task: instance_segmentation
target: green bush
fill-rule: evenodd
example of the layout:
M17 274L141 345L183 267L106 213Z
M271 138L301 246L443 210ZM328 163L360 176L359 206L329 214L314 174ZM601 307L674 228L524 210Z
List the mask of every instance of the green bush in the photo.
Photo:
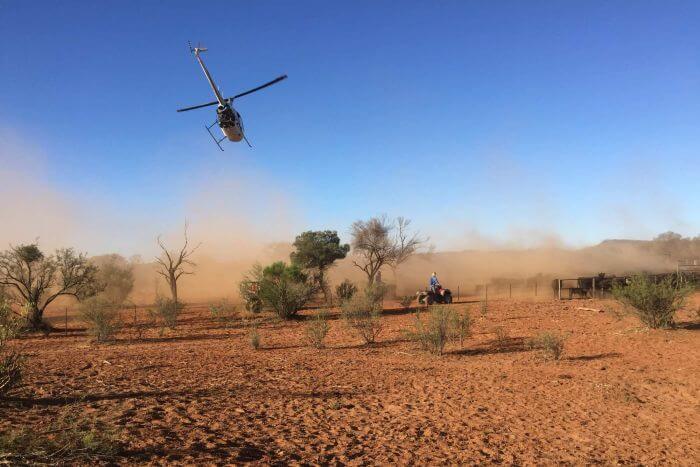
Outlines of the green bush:
M315 293L315 289L301 269L295 265L289 265L280 261L263 268L256 266L251 273L258 284L258 295L264 305L272 308L281 319L292 319L302 309Z
M324 340L330 328L327 317L327 314L324 310L318 313L307 322L305 330L305 334L308 342L315 348L320 349L324 347Z
M372 290L367 290L361 294L356 294L349 300L342 302L342 316L348 326L356 332L365 344L373 344L381 332L383 325L381 317L381 303L377 302Z
M542 350L545 354L554 359L559 360L563 354L565 343L565 338L557 334L547 331L540 334L534 338L530 339L528 343L528 348Z
M79 316L82 322L86 325L88 334L92 335L97 342L105 342L113 339L115 334L121 328L121 322L119 314L120 306L100 295L84 300L79 307Z
M471 319L468 313L461 315L455 312L451 306L431 306L428 311L426 320L421 319L420 313L416 314L413 330L407 332L408 337L418 342L422 349L437 355L442 355L446 344L451 340L459 340L462 346L465 338L469 335L471 324Z
M641 321L646 325L652 328L665 328L673 326L676 312L682 307L693 288L686 284L676 284L673 277L667 277L659 281L654 281L651 277L642 275L632 277L628 285L613 284L613 297L632 308Z
M336 295L340 303L350 300L357 292L357 288L352 282L346 279L336 287Z

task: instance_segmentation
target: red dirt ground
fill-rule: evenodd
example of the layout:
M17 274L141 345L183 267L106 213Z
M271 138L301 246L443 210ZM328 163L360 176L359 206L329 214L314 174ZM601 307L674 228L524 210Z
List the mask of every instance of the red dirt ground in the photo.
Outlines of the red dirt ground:
M490 302L486 317L481 317L478 303L456 304L455 309L469 308L474 320L473 333L463 348L451 343L442 357L427 354L405 339L402 330L411 326L414 314L397 309L385 311L385 328L377 345L365 348L333 313L326 349L317 350L304 343L304 321L276 322L268 317L259 329L263 347L256 351L249 345L246 329L237 324L229 330L211 318L206 307L190 307L182 317L180 327L161 336L151 329L138 341L130 327L124 329L114 344L95 345L80 331L19 339L11 345L28 355L24 384L0 405L0 430L46 424L67 404L78 404L85 413L115 426L124 445L116 460L120 464L218 464L251 462L261 464L460 464L464 463L551 464L670 464L691 465L700 463L700 328L691 311L680 313L680 327L674 330L645 330L634 317L619 318L613 311L619 308L610 301L588 300L534 302L500 300ZM561 361L548 360L538 351L527 350L523 341L547 329L567 334L565 354ZM505 345L496 345L494 327L503 326L510 336ZM576 310L581 306L605 311Z

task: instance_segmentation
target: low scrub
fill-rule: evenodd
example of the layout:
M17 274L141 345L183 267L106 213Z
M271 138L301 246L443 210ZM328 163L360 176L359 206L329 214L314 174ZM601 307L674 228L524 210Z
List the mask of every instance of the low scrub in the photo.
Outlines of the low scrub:
M7 341L17 336L24 325L25 319L13 312L8 301L0 294L0 350Z
M509 335L507 329L503 326L498 326L494 329L495 341L497 348L503 348L507 346L509 341Z
M562 336L548 331L541 333L528 341L528 347L531 349L535 349L543 351L547 356L555 360L560 360L564 352L565 342L565 338Z
M22 368L23 358L20 354L8 351L6 347L8 341L16 336L23 324L21 320L13 313L7 301L0 297L0 399L4 396L20 383L22 374L21 372Z
M232 326L238 315L236 306L224 299L215 304L209 305L209 310L212 318L222 324L227 328Z
M93 336L97 342L106 342L114 339L115 335L121 327L122 323L119 315L120 305L101 296L97 296L84 300L79 307L79 316L81 321L86 325L88 334Z
M322 311L310 318L306 325L305 330L306 338L310 345L318 349L324 348L324 340L330 328L326 311Z
M342 316L347 325L356 332L365 344L374 344L382 330L383 325L381 315L382 308L381 302L377 301L373 290L366 290L365 293L355 294L353 298L342 303Z
M254 350L258 350L261 345L261 338L256 323L250 326L248 334L249 343Z
M407 296L402 296L399 300L400 305L405 309L409 309L415 298L413 295L405 295Z
M161 327L161 335L165 328L174 329L177 327L177 320L179 316L184 308L184 304L180 302L177 302L170 298L161 297L157 297L154 310L152 311L152 315L159 323Z
M356 293L358 289L352 282L346 279L336 287L336 295L340 303L350 300Z
M19 354L14 352L10 352L0 356L0 399L8 393L21 382L22 376L22 371L23 357Z
M251 275L259 271L255 267L239 284L239 294L245 305L246 311L253 313L260 313L263 308L262 300L259 295L259 284L257 281L258 277L252 277Z
M75 406L70 406L50 422L48 426L37 429L25 428L14 430L0 434L0 464L4 461L14 464L28 465L81 464L88 462L105 462L114 458L120 448L115 431L103 423L87 417L82 414L82 408Z
M651 328L667 328L673 326L676 312L683 307L687 298L693 290L692 286L678 282L672 277L667 277L659 281L655 281L650 277L645 275L633 276L627 285L615 284L613 288L613 297L630 307L642 322Z
M422 349L437 355L442 355L447 343L452 340L459 340L461 346L470 332L471 324L471 319L468 313L460 314L456 313L452 307L439 305L430 307L427 313L427 317L423 319L420 313L416 314L413 330L406 332L409 338L419 343Z
M372 284L367 286L364 291L364 294L367 300L369 300L374 306L378 306L380 311L382 310L383 302L384 298L387 294L388 290L388 285L380 282L375 282Z

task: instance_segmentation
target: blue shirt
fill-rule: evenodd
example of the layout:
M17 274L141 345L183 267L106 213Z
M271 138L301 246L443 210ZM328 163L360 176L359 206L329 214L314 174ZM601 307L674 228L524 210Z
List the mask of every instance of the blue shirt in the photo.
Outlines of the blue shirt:
M433 287L440 284L439 283L438 280L436 276L431 276L430 281L430 286Z

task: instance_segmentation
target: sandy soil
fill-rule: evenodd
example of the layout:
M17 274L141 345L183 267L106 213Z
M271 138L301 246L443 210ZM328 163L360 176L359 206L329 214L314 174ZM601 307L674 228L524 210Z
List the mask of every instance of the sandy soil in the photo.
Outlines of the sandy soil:
M397 309L386 310L384 331L377 346L365 347L333 314L326 349L317 350L304 343L304 321L276 322L268 318L259 328L263 347L256 351L249 346L246 329L238 325L228 329L210 317L206 307L190 307L182 317L180 327L161 336L151 329L138 341L134 330L127 326L113 345L94 345L82 331L24 338L12 345L29 355L24 385L1 405L0 429L46 424L66 404L79 404L86 413L116 426L124 446L116 461L122 464L216 464L252 462L262 464L455 464L460 463L553 464L700 464L700 327L689 313L681 313L679 330L648 331L633 318L615 316L616 305L608 301L521 301L499 300L490 302L487 316L480 316L478 303L453 304L458 309L470 308L474 320L473 335L462 348L452 343L442 357L426 354L404 338L402 330L412 325L413 313ZM539 351L527 350L523 341L547 329L568 335L564 359L549 361ZM494 328L503 325L510 336L504 345L496 345ZM605 311L576 310L581 306Z

